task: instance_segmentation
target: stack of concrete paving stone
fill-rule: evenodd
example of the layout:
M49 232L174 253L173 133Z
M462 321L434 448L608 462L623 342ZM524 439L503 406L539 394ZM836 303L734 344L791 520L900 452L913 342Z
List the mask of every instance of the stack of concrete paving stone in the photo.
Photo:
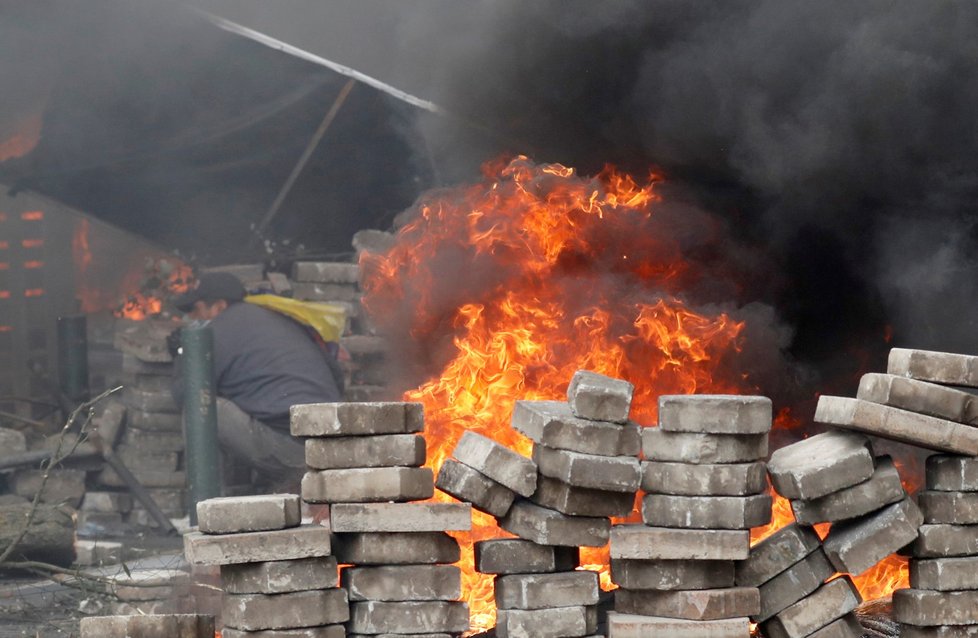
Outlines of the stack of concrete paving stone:
M926 468L926 490L918 495L925 523L920 529L920 536L912 547L913 557L910 562L910 589L897 590L893 595L894 618L902 624L900 635L905 638L957 637L978 636L978 459L964 456L936 455L928 458Z
M609 636L616 638L637 637L652 633L680 637L705 636L749 637L749 618L760 610L759 592L756 586L735 586L734 561L748 558L751 528L769 523L771 514L771 497L763 493L766 487L764 463L772 420L771 402L763 397L694 395L659 397L659 427L642 431L644 457L642 486L646 493L642 505L643 525L615 525L611 535L611 570L616 589L615 613L609 615Z
M459 545L447 532L471 530L471 505L409 502L433 497L434 481L431 469L419 467L425 460L423 407L416 403L384 403L345 403L298 405L291 408L291 430L293 435L306 437L306 459L309 469L302 482L303 499L311 503L328 503L337 559L345 565L340 580L350 599L350 619L346 630L350 636L382 635L391 637L421 634L430 638L443 638L469 629L468 607L461 599L461 571L451 564L459 559Z
M84 618L80 621L80 638L215 638L215 622L213 616L193 614L163 614L161 615L137 615L107 616Z
M109 591L115 599L110 607L111 614L122 615L165 614L185 612L193 609L193 601L190 595L190 573L179 569L140 569L117 574L111 577L112 583Z
M337 586L337 561L331 554L330 529L323 525L301 525L299 496L279 494L271 495L215 498L199 503L197 508L199 531L185 535L185 552L189 563L200 565L220 565L225 594L222 608L223 638L246 638L251 635L269 638L343 638L345 631L343 625L350 617L346 591Z

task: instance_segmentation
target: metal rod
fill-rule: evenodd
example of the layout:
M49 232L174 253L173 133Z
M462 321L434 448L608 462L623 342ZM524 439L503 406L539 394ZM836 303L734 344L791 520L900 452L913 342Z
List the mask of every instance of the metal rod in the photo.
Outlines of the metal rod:
M59 372L59 383L61 392L74 402L86 401L89 397L89 376L87 334L87 320L85 315L80 314L58 317L57 324Z
M180 332L183 351L181 362L185 390L183 411L185 427L187 471L190 497L189 512L191 525L197 525L196 506L198 502L221 495L219 468L216 408L213 365L213 335L210 326L197 327L186 327Z

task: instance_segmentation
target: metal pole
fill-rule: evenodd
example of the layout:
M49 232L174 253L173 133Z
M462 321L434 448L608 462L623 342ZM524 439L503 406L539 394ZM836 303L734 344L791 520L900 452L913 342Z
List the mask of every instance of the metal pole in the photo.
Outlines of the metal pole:
M183 351L181 364L185 391L183 408L186 444L186 457L190 498L189 508L190 524L197 525L196 506L198 502L219 496L221 492L213 364L213 336L210 326L198 327L186 327L180 332Z
M59 383L62 394L75 403L89 400L89 377L87 335L87 320L84 314L60 316L57 322L59 372Z

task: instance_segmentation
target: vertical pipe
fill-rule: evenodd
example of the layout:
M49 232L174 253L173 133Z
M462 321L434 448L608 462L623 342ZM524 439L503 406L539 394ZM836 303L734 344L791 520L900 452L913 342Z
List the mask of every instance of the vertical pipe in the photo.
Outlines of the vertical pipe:
M59 382L61 393L75 403L83 402L89 399L89 376L87 334L87 320L85 314L76 314L59 317L57 323Z
M182 351L181 363L185 394L183 410L185 426L186 458L190 497L189 510L191 525L197 525L196 505L200 501L219 496L221 489L220 481L213 362L213 339L211 327L186 327L181 332Z

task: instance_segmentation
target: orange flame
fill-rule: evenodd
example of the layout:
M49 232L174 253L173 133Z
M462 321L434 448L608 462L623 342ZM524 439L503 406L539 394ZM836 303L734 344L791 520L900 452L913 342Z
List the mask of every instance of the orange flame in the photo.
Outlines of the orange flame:
M0 142L0 162L25 155L33 150L40 138L43 121L40 113L24 118L15 134Z

